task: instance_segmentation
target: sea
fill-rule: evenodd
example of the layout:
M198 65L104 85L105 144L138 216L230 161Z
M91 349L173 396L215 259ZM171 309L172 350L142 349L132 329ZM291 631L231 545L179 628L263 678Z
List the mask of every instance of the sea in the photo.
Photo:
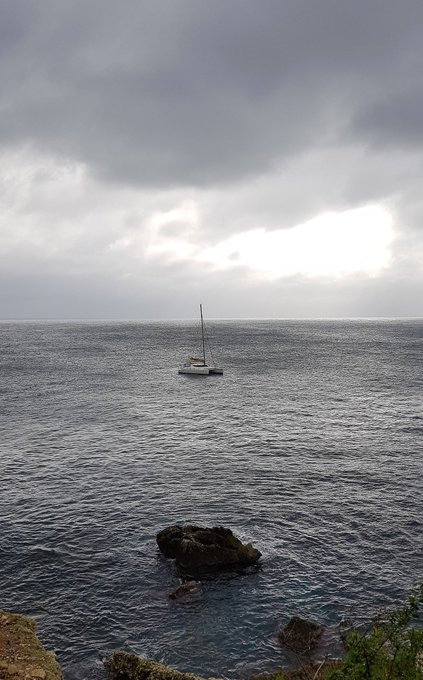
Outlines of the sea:
M383 608L399 604L423 578L422 512L423 508L423 319L337 320L261 320L209 321L208 332L216 361L224 370L223 376L180 376L176 369L187 354L202 350L198 322L1 322L0 334L0 608L35 616L42 644L56 653L67 680L105 679L104 659L120 648L205 677L244 678L294 663L278 641L277 633L294 615L311 619L325 626L319 654L339 654L339 624L347 618L362 625ZM179 582L174 564L159 553L155 534L171 524L225 525L245 542L250 542L263 553L256 568L203 577L198 596L180 602L168 598Z

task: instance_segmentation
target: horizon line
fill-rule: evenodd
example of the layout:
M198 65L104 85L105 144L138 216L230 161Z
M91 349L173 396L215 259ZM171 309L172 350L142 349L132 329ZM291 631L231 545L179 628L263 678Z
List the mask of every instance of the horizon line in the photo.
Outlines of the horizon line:
M133 322L137 323L142 322L163 322L198 321L197 317L176 317L168 318L138 317L31 317L0 317L0 323L59 322L63 323L82 322ZM422 320L423 316L380 316L313 316L307 317L303 316L299 317L290 316L282 317L207 317L207 321L315 321L356 320Z

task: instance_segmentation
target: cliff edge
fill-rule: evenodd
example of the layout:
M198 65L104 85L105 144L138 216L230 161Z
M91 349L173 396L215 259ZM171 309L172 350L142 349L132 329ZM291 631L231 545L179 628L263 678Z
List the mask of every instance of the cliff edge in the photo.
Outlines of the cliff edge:
M36 636L36 623L34 619L23 615L0 611L0 680L63 680L63 675L54 653L46 650Z

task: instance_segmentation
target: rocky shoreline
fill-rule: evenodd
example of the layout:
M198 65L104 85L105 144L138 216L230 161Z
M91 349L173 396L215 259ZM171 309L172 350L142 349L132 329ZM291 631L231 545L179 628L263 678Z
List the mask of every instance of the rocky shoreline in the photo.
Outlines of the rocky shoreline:
M168 597L183 602L186 597L190 598L201 593L201 583L196 579L205 574L209 575L222 570L242 570L257 563L262 553L249 543L244 544L226 527L201 527L194 525L173 525L159 532L156 538L159 549L166 558L174 560L176 571L182 584ZM63 680L63 675L54 654L44 649L36 635L36 622L29 617L8 612L0 612L0 680ZM111 680L199 680L199 676L188 673L182 673L149 659L143 659L131 653L118 650L105 663ZM310 653L323 630L318 625L294 617L279 634L280 643L300 656ZM324 676L318 673L315 680Z
M262 554L250 544L243 544L230 530L223 527L206 528L193 525L182 526L176 525L166 528L157 534L157 545L166 558L175 560L176 571L180 576L181 584L169 597L183 602L184 598L201 593L201 583L193 578L201 574L210 574L223 569L242 569L256 563ZM54 653L46 650L37 638L35 620L27 616L0 610L0 680L63 680L63 675ZM316 662L313 655L324 629L317 623L293 616L283 629L278 632L278 640L283 647L293 654L298 666L296 670L279 669L273 672L254 676L248 680L325 680L336 669L342 666L342 660L325 659ZM175 670L152 660L142 658L130 652L116 650L105 662L110 680L203 680L200 676ZM409 598L409 605L402 613L404 629L418 610L418 604L423 602L423 585L419 597ZM423 642L423 637L418 639L417 656L410 661L414 670ZM418 660L418 669L423 661ZM409 618L404 620L404 612ZM411 641L407 638L406 645Z
M37 637L35 620L27 616L9 612L0 611L0 680L63 680L63 675L54 653L46 650ZM110 680L205 680L199 676L189 673L183 673L152 660L142 658L132 653L119 650L114 652L105 663ZM328 673L333 670L337 661L325 661L317 665L306 664L294 671L279 670L272 673L256 676L249 680L289 680L308 680L312 677L316 680L324 680Z
M134 654L120 651L114 653L106 663L111 680L206 680L193 674L180 672L148 659L143 659ZM330 672L336 668L339 662L326 660L318 664L307 664L293 671L278 670L272 673L253 676L248 680L311 680L324 680ZM207 680L220 680L216 678Z

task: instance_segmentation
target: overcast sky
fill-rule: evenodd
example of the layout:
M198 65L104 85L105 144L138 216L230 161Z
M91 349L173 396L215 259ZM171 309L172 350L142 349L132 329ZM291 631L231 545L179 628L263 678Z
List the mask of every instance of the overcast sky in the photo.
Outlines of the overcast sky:
M209 318L251 317L423 316L423 0L72 0L0 0L0 318L191 318L202 301Z

